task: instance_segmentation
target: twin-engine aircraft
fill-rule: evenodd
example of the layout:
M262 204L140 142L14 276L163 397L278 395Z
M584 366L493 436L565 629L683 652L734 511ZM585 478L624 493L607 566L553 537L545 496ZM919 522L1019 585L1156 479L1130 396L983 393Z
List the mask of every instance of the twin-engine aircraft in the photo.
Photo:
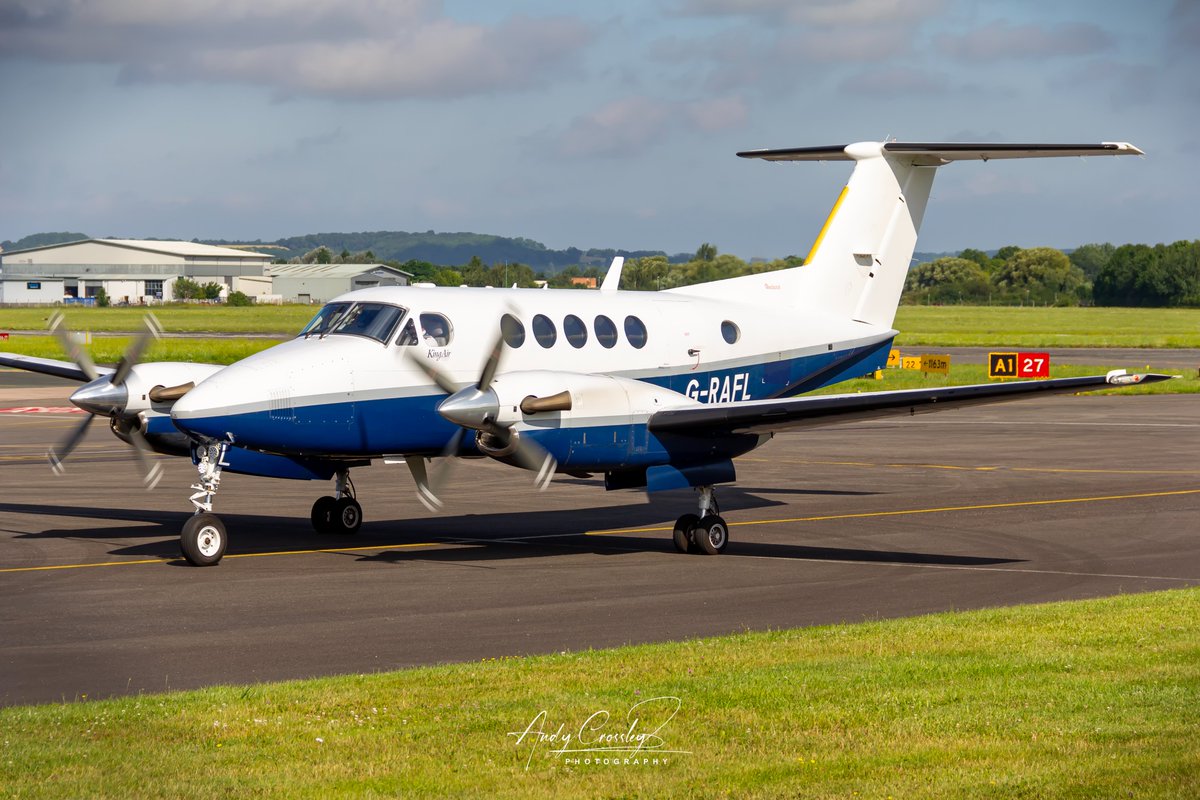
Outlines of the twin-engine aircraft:
M865 142L847 145L747 151L738 156L769 161L854 161L854 168L803 266L656 292L619 291L622 260L616 259L598 291L479 288L391 287L353 291L331 300L294 339L230 365L137 362L156 332L148 327L115 369L97 368L57 321L53 324L73 362L0 354L1 364L88 381L70 400L93 415L108 416L113 432L137 450L190 456L199 474L190 499L196 513L182 526L181 549L188 562L202 567L220 562L229 537L213 509L223 472L334 482L333 493L315 500L310 517L318 532L354 533L363 520L349 472L379 459L407 463L423 503L436 509L447 463L459 457L487 457L530 471L543 488L556 473L604 476L606 489L698 489L697 511L679 516L672 535L679 551L718 555L729 543L728 525L718 512L714 486L735 480L734 459L768 442L775 431L892 415L909 415L968 405L1162 380L1168 376L1117 371L1093 377L809 397L800 394L883 368L895 335L893 322L936 170L952 161L1142 154L1131 144L992 144ZM49 457L57 470L87 430L91 415ZM159 477L143 458L149 485Z

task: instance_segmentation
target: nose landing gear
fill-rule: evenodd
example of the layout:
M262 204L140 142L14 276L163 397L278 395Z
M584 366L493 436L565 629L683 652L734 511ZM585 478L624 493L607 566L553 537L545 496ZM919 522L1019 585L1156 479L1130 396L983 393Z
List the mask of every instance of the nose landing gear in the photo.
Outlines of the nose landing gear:
M190 488L197 490L190 498L196 513L184 524L180 538L180 546L183 557L194 566L211 566L217 564L224 555L228 538L223 523L212 511L212 503L219 488L222 464L227 446L224 442L210 445L197 445L199 481Z
M728 543L728 525L719 514L714 488L710 486L700 486L699 514L685 514L678 519L673 530L673 542L678 552L711 555L723 553Z

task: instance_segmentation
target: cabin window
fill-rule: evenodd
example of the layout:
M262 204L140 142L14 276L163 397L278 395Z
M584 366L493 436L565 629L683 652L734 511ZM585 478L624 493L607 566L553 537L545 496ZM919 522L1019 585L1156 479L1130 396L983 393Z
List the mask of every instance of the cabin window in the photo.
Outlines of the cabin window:
M594 327L597 341L605 348L611 348L615 346L618 340L618 336L617 329L614 322L608 316L600 315L595 318Z
M641 349L646 345L647 339L647 330L645 325L637 316L626 316L624 323L625 334L627 339L634 348Z
M724 339L728 344L735 344L740 338L740 329L733 321L726 320L721 323L721 332Z
M567 315L564 320L564 334L568 342L575 348L581 348L586 344L588 335L587 328L582 319L574 315Z
M546 315L538 314L533 318L532 325L534 336L538 343L545 348L550 348L555 344L557 337L557 331L553 322Z
M505 313L501 319L500 325L503 338L506 344L511 348L515 349L522 346L526 337L525 327L521 321L511 314Z
M436 313L421 313L420 322L424 344L431 346L443 347L448 346L452 338L452 327L449 321L444 315Z
M405 312L400 307L379 303L356 303L347 311L337 318L328 332L335 335L354 335L366 337L387 344Z
M418 344L418 337L413 319L410 317L404 325L398 338L396 344L400 346L413 346Z

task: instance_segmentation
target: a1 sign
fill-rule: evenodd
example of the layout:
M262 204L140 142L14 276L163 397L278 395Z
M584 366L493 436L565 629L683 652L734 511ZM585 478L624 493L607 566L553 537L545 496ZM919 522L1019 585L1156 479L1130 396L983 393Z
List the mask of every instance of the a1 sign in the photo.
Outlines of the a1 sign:
M989 356L989 378L1049 378L1050 355L1044 352L991 352Z

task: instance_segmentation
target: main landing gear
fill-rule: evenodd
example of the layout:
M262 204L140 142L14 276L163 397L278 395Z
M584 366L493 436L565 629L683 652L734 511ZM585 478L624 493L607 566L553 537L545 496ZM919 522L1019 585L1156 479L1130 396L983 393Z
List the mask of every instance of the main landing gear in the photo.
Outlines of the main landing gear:
M724 519L720 516L714 489L710 486L700 486L699 514L685 514L678 519L673 530L673 542L678 552L717 555L725 551L728 541L728 526Z
M358 531L362 523L362 508L354 496L354 489L348 470L339 470L336 475L335 496L322 496L313 505L310 517L313 527L318 533L351 535Z
M227 444L197 445L199 481L191 487L197 491L190 498L196 513L182 526L180 545L183 557L193 566L209 566L217 564L225 553L228 537L223 523L212 511L214 499L219 487L223 462ZM354 497L354 488L347 469L336 472L335 495L319 498L313 506L311 516L313 527L320 533L352 534L358 532L362 522L362 508Z

